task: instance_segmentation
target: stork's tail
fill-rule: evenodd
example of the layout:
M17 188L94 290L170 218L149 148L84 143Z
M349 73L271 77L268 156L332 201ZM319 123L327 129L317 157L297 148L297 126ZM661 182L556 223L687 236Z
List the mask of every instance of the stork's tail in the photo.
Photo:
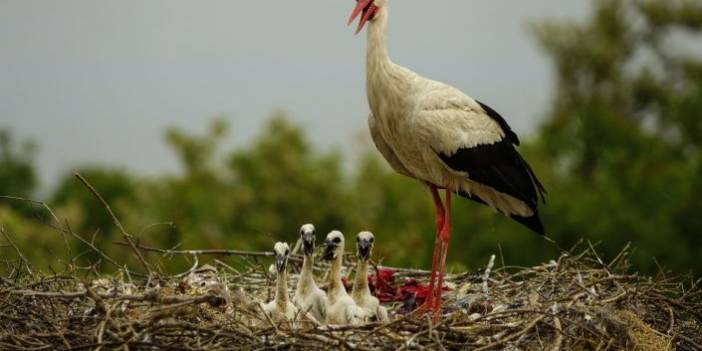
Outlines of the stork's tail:
M527 217L516 215L510 215L509 217L513 220L523 225L539 235L545 235L545 231L544 226L538 214L538 210L534 209L533 215ZM490 207L491 206L478 197L470 194L466 192L461 191L455 193L460 196Z

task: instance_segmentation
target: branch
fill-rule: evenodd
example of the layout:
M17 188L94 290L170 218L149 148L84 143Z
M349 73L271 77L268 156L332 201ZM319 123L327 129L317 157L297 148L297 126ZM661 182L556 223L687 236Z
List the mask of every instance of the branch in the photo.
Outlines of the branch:
M131 239L131 235L126 231L119 220L114 213L109 205L104 199L97 191L83 176L76 172L75 174L76 178L82 182L99 201L103 207L112 219L115 225L120 231L124 238L132 249L135 254L141 263L144 267L149 276L151 276L152 272L150 267L139 250L136 247L134 243Z
M19 249L10 238L8 234L6 232L4 227L0 225L0 233L4 236L6 240L14 249L19 257L25 265L30 275L32 274L31 265L29 261L22 253Z

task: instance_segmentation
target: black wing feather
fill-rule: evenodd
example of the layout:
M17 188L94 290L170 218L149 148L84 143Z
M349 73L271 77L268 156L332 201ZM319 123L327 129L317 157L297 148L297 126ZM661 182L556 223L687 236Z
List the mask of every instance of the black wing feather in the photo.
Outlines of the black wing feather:
M455 170L468 173L468 177L472 180L523 201L528 204L531 209L535 209L539 200L543 199L544 189L531 168L514 148L510 142L504 140L494 144L486 145L479 145L469 148L461 148L450 156L443 153L438 154L446 165Z
M488 116L498 123L498 124L504 132L507 137L507 139L511 141L514 145L520 145L520 141L516 133L512 131L511 127L508 124L504 118L497 112L489 106L477 100L476 101L486 113Z
M439 156L447 166L457 171L466 172L471 180L494 189L499 192L510 196L523 202L532 210L533 214L528 217L509 215L512 219L524 225L539 234L544 234L544 228L538 214L538 204L539 200L545 201L545 190L531 168L514 147L521 144L519 138L501 115L488 105L476 100L487 116L497 123L504 133L505 137L496 143L479 145L472 147L459 149L453 154L449 154L438 152ZM477 195L460 191L456 194L485 205L487 203Z

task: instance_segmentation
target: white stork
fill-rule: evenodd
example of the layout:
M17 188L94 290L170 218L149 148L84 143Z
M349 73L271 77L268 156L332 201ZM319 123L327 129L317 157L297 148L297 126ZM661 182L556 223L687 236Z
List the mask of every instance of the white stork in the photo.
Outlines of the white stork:
M368 271L369 263L374 245L374 234L368 231L364 231L357 234L357 256L358 260L352 294L351 296L358 306L369 311L371 317L381 322L389 321L387 309L381 305L379 299L371 294L368 284Z
M314 263L314 253L316 238L315 234L316 230L313 224L306 224L301 227L300 232L304 256L303 264L296 290L292 301L304 311L308 311L317 321L324 322L326 319L326 309L328 302L325 292L318 287L314 279L313 267Z
M275 266L277 274L275 299L267 303L261 303L262 310L275 322L286 321L293 321L298 312L297 308L290 301L288 296L287 273L287 266L290 250L287 243L279 242L274 245L275 261Z
M359 0L349 19L349 24L359 17L358 34L368 22L366 82L367 96L371 112L368 121L372 138L377 148L394 170L401 174L421 181L429 187L435 205L437 231L430 283L431 295L419 311L430 311L438 317L441 307L442 282L451 229L451 193L455 194L491 207L540 234L544 234L544 229L538 215L538 201L544 198L545 190L528 164L514 148L520 141L506 122L495 110L446 84L425 78L391 61L386 52L385 33L388 17L388 0ZM437 189L445 189L445 205L441 200Z
M342 282L342 277L341 272L345 247L345 239L343 234L339 231L332 231L327 236L325 242L325 247L322 259L331 263L328 276L328 289L327 298L328 304L326 310L327 324L348 325L358 325L366 322L369 317L367 311L358 306L352 298L348 294Z

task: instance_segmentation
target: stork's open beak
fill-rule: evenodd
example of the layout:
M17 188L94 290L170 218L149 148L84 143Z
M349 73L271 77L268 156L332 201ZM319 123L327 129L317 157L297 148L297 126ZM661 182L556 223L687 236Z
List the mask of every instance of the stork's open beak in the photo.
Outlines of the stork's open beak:
M322 256L322 259L328 261L334 260L336 257L336 249L337 245L329 241L324 244L326 244L325 249Z
M311 256L314 252L315 244L314 239L315 239L313 235L308 236L304 235L303 236L302 240L303 244L303 250L305 254L305 255Z
M358 26L355 32L356 35L361 31L369 19L370 20L374 16L378 8L373 4L373 0L357 0L357 4L350 16L348 23L349 26L360 14L361 18Z
M372 247L371 243L367 240L362 239L358 242L357 249L357 254L359 258L363 260L367 260L370 256L371 248Z
M284 256L276 256L276 268L278 273L282 273L285 269L286 265L286 257Z

